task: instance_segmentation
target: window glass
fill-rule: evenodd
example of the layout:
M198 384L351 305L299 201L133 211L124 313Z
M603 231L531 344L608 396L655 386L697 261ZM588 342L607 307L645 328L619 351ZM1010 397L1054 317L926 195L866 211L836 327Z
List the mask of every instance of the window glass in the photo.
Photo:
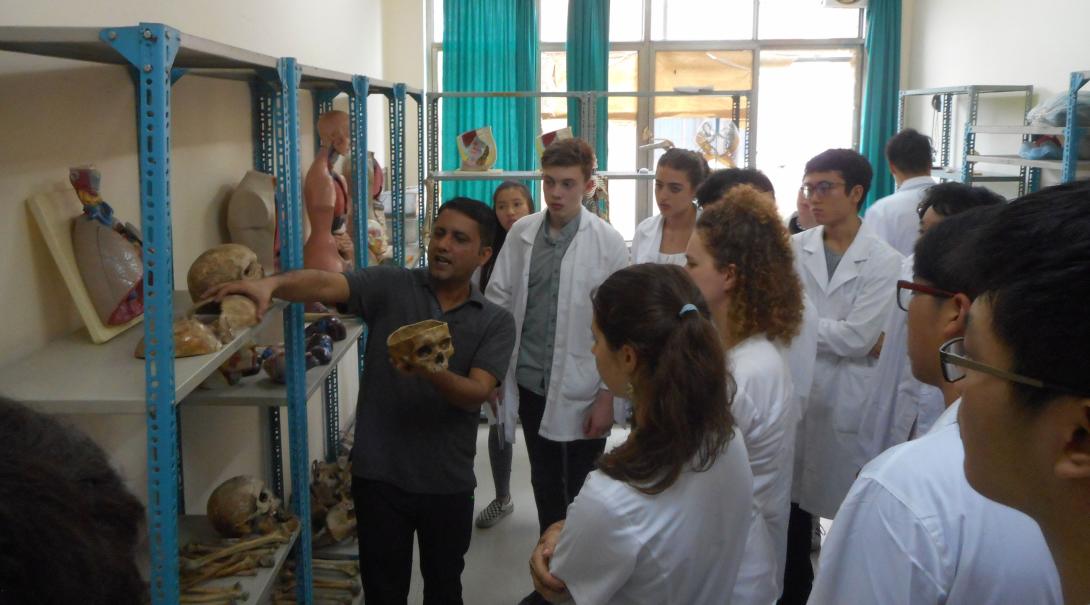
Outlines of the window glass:
M652 40L747 40L753 38L753 0L651 0Z
M540 41L545 42L567 42L567 24L568 0L540 0L539 24L540 32Z
M757 121L756 165L770 177L776 190L779 209L785 217L795 210L797 190L801 183L805 163L813 156L828 148L851 148L855 113L858 51L850 49L826 50L764 51L760 57L760 103ZM819 89L822 94L809 94Z
M859 9L831 8L824 7L819 0L759 0L759 38L764 39L806 39L855 38L860 36Z
M610 0L610 15L609 34L611 42L634 42L643 40L644 28L643 19L644 15L643 0Z

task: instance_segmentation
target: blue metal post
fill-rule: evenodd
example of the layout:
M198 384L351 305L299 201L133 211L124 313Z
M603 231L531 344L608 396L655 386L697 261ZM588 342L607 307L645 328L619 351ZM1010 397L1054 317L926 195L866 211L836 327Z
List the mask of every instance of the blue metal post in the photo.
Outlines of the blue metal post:
M151 564L150 583L151 600L154 605L177 603L179 596L177 457L178 436L176 423L173 330L173 253L170 205L170 103L172 68L180 43L179 32L160 24L142 23L138 26L103 30L99 37L126 58L139 71L138 134L140 143L138 148L144 269L143 282L145 311L144 334L148 346L145 362L147 414L148 522Z
M418 266L423 268L426 264L426 244L427 236L426 231L427 201L427 188L425 184L425 172L424 168L425 154L425 105L422 93L409 95L417 104L417 157L418 161L417 182Z
M268 82L260 79L251 82L253 161L254 169L266 174L273 174L275 170L275 141L274 128L275 97L273 88ZM280 498L284 498L283 463L283 454L282 450L280 408L275 406L268 408L267 415L270 450L270 482L273 492Z
M339 453L339 378L338 371L335 366L328 375L324 388L324 396L326 408L326 453L325 457L328 463L334 461Z
M404 201L404 175L405 167L404 146L405 138L404 115L406 88L404 84L399 83L394 85L391 100L390 112L391 162L391 188L393 228L394 261L397 266L402 267L405 263L405 248L404 225L405 212Z
M296 546L297 600L307 605L313 602L310 509L308 486L309 481L303 326L303 305L293 302L284 313L284 327L287 362L287 393L289 424L289 443L294 511L300 522L300 531ZM278 108L275 126L277 153L276 159L282 270L287 271L301 269L303 265L302 242L302 200L300 164L298 94L302 71L294 58L280 58L277 69L280 82Z
M1086 72L1072 72L1070 79L1070 85L1067 103L1067 120L1064 133L1065 137L1063 155L1063 165L1061 179L1063 183L1075 180L1078 157L1079 145L1083 129L1078 126L1078 115L1077 111L1078 99L1078 92L1087 82Z
M358 243L355 250L357 268L365 268L368 264L368 247L369 243L368 222L371 206L368 161L368 141L367 102L370 90L370 79L365 76L355 75L352 79L352 93L349 100L353 156L353 171L355 186L353 200L353 217L355 221ZM365 357L367 338L366 327L357 341L359 379L361 383L365 367Z

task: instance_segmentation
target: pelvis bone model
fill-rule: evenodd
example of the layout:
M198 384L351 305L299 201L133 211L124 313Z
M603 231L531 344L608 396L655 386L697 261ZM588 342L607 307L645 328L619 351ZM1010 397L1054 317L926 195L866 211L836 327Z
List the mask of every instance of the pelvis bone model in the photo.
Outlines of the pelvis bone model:
M433 373L447 368L454 351L448 325L438 320L427 320L399 328L388 337L387 342L389 354L393 359L413 367L419 367Z
M116 219L111 206L99 196L100 173L92 166L70 168L68 177L83 206L83 215L75 219L72 232L73 246L77 265L94 308L103 324L113 326L125 324L143 313L143 265L141 255L141 238L135 228Z

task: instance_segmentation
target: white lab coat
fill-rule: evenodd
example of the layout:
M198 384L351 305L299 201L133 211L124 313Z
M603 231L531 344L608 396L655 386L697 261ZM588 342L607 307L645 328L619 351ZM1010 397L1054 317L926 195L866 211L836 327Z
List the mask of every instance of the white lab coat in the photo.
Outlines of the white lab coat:
M925 384L914 378L907 352L907 314L894 304L889 314L883 331L884 337L882 352L876 368L876 376L862 414L859 432L860 457L856 466L861 467L887 449L909 440L912 436L925 434L945 408L945 401L941 390L934 386ZM908 256L902 264L900 278L912 281L914 256Z
M1023 604L1046 605L1062 603L1058 574L1039 526L1025 514L984 498L970 487L964 473L964 450L957 425L940 428L924 437L893 447L865 467L845 500L822 547L817 574L809 601L811 605L869 604L896 605L990 605Z
M931 176L919 176L903 181L897 191L877 201L867 209L864 220L871 228L873 233L904 256L912 254L919 232L919 218L917 208L927 189L937 183Z
M824 227L820 226L792 236L796 267L806 292L817 314L817 355L808 405L801 427L802 465L797 493L800 506L808 512L831 519L851 486L858 469L858 433L863 406L876 362L870 355L890 310L895 304L895 285L902 256L862 227L845 253L830 282L828 275L823 240Z
M731 600L734 605L769 605L777 600L781 593L787 541L787 528L790 509L792 474L799 412L784 351L761 333L746 339L728 351L728 364L737 387L731 411L745 441L752 473L755 511L742 564Z
M552 573L565 582L575 602L586 605L719 605L728 602L743 555L752 506L751 478L743 440L737 428L733 438L711 467L699 473L684 469L674 484L659 494L648 495L623 482L607 477L599 471L592 471L568 510L567 519L549 567Z
M660 262L661 255L660 250L662 242L664 219L663 214L658 214L640 222L635 231L631 246L632 264ZM697 208L697 217L699 218L702 209Z
M544 413L538 434L553 441L571 441L584 439L583 421L599 389L603 388L592 352L592 320L591 293L610 275L628 264L628 254L623 237L609 224L583 208L579 227L561 262L559 294L553 357ZM503 381L502 410L507 440L513 442L518 408L518 388L515 376L527 301L528 280L533 244L547 212L543 211L520 218L511 228L497 260L486 291L486 298L511 312L515 319L516 341L508 369Z

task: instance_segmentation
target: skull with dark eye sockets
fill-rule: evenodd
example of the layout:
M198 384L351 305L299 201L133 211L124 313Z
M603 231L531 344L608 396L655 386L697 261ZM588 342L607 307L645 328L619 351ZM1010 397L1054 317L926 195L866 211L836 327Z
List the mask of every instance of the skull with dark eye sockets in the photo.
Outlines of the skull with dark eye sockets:
M403 327L392 333L387 340L388 348L391 357L410 366L422 368L433 373L447 368L454 351L448 324L437 320L427 320Z

